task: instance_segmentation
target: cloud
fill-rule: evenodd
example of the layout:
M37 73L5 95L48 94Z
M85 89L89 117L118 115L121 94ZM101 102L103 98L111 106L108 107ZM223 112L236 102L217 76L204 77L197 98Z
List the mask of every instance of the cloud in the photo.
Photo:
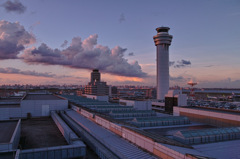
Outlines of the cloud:
M213 67L215 65L206 65L208 66L203 66L206 67Z
M29 64L59 65L74 68L89 69L93 69L97 68L102 72L117 75L131 77L146 77L147 73L143 72L140 65L136 61L129 63L127 59L123 57L127 49L116 46L111 49L109 47L100 45L97 42L98 36L97 34L91 35L87 38L83 40L79 37L74 37L68 47L62 50L58 49L54 49L43 43L38 47L26 48L30 45L36 42L35 36L28 32L17 22L13 23L2 20L0 23L0 60L7 59L21 59L25 62ZM63 46L66 46L68 42L65 40Z
M28 75L35 76L44 77L48 77L52 78L57 76L56 75L51 73L45 72L46 73L41 73L34 71L22 71L19 69L14 68L10 67L6 68L0 68L0 73L11 74L17 74Z
M182 59L181 61L177 61L175 64L175 61L172 65L175 67L173 68L180 68L188 66L192 65L191 64L191 62L186 60L185 60Z
M134 53L132 52L127 54L129 55L127 56L134 56Z
M72 39L70 46L63 50L55 49L50 48L47 44L43 43L37 48L35 47L30 49L26 49L23 54L19 57L27 63L32 64L61 65L73 68L93 69L97 68L104 73L108 73L116 75L134 77L146 77L147 74L143 72L140 66L137 61L130 63L124 58L124 54L127 49L121 48L119 45L111 49L106 46L98 45L97 42L98 35L94 34L89 36L88 38L82 41L80 37L76 37Z
M119 22L121 23L125 21L125 15L123 13L120 15Z
M0 22L0 59L16 59L18 54L26 48L24 47L34 43L36 40L34 36L25 30L23 26L22 26L17 22L13 23L2 20Z
M180 68L188 66L192 65L191 64L191 62L186 60L183 60L183 59L179 61L169 61L169 67L173 66L175 68Z
M60 46L63 48L67 46L68 42L67 40L64 40L63 44Z
M2 7L8 12L13 12L21 14L25 12L26 11L26 7L20 2L16 0L13 2L9 0L7 1L4 3L3 3Z
M8 68L0 68L0 73L9 74L16 74L27 75L39 77L57 78L74 78L71 76L61 75L61 76L54 74L53 74L49 72L45 72L43 73L34 71L26 70L28 71L23 71L19 69L10 67L6 67ZM76 78L78 77L73 77Z
M173 81L186 81L186 79L182 76L178 76L176 77L170 76L169 79Z

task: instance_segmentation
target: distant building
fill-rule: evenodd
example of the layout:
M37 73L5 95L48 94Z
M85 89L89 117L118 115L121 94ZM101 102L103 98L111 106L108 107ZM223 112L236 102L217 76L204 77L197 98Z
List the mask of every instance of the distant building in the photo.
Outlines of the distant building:
M187 106L187 95L185 94L181 94L183 93L179 90L170 90L169 89L168 94L165 95L165 111L169 112L173 112L173 106Z
M109 96L107 96L99 95L101 96L95 95L84 94L83 96L89 99L92 99L100 101L104 101L108 102L109 100Z
M101 82L100 74L99 70L95 69L94 69L91 74L91 82L87 83L89 84L85 87L85 94L91 95L95 95L99 96L104 95L102 96L109 95L109 88L107 84L105 83L107 82Z
M149 100L140 100L142 101L136 100L129 100L121 99L120 98L119 103L126 106L133 106L134 109L139 110L152 110L152 106L151 103L153 103Z
M182 94L182 91L180 90L170 90L169 89L168 94L165 95L165 100L163 101L152 101L152 109L156 111L164 111L169 113L173 113L173 107L176 106L187 106L187 96L186 94Z
M157 95L156 88L149 88L151 89L147 89L146 94L146 98L155 99L156 99L156 93Z
M80 89L76 91L77 96L82 96L84 93L84 89Z
M116 86L112 86L111 89L111 91L112 95L117 96L118 90Z

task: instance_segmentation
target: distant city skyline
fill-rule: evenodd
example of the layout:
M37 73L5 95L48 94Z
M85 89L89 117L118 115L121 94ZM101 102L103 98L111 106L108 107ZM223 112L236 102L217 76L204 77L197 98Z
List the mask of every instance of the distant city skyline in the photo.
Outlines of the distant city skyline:
M198 81L198 87L240 88L240 20L240 2L236 0L224 1L211 0L195 1L186 0L160 1L156 0L146 1L112 1L108 0L100 1L93 0L87 1L80 1L74 0L68 1L46 0L24 1L20 0L16 1L4 0L0 2L0 78L0 84L75 84L84 85L89 81L91 69L98 68L102 75L102 80L112 85L143 85L156 86L156 48L153 41L153 36L157 34L155 28L162 26L170 27L169 34L174 35L169 52L170 58L170 86L178 85L186 88L188 80Z

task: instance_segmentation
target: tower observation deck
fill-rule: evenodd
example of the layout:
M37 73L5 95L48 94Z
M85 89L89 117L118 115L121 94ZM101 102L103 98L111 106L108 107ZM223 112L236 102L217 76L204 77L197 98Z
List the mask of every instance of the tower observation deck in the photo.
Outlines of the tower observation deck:
M153 37L155 44L156 48L157 64L157 99L162 100L164 99L165 93L166 95L169 89L169 46L171 45L172 37L173 39L172 35L168 34L168 32L170 28L168 27L159 27L155 30L159 33Z

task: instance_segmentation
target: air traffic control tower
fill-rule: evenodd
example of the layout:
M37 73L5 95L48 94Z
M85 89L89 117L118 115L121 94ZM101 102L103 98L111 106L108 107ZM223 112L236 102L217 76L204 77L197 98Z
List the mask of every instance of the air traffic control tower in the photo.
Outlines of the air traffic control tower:
M169 89L169 46L171 45L172 37L173 36L168 34L169 27L159 27L155 29L159 32L153 37L155 44L156 48L157 60L157 99L159 100L163 100Z

